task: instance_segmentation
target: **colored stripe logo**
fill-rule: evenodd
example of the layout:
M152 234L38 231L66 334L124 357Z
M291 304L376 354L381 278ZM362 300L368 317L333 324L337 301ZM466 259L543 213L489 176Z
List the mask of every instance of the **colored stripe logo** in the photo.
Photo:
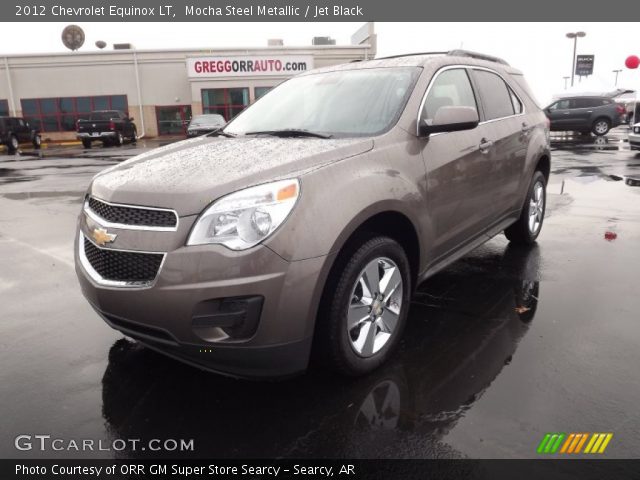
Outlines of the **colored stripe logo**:
M537 454L578 454L582 453L587 454L602 454L606 449L613 436L613 433L563 433L555 432L545 434L537 449Z

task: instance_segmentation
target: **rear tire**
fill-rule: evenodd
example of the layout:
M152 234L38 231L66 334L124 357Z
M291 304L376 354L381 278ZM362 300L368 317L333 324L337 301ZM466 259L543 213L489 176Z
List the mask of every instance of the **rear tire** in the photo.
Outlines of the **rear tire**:
M592 131L595 135L600 136L606 135L609 131L611 127L611 124L609 120L605 118L599 118L594 122L592 127Z
M124 139L121 133L117 133L116 138L115 136L114 142L115 146L120 147L123 145L124 141Z
M505 229L504 233L508 240L516 244L534 244L541 230L546 209L546 180L542 172L536 171L531 180L526 199L519 218L514 224Z
M388 237L371 234L348 246L339 257L325 288L319 313L318 346L325 362L338 373L349 376L356 376L368 373L380 366L387 360L398 345L408 314L411 291L411 279L409 261L403 248L394 240Z
M133 132L132 136L130 140L132 145L137 143L137 129L134 129Z
M41 139L40 135L35 135L33 139L33 145L34 149L39 150L41 147Z
M82 139L82 144L85 149L89 149L92 147L92 143L91 140L86 139Z

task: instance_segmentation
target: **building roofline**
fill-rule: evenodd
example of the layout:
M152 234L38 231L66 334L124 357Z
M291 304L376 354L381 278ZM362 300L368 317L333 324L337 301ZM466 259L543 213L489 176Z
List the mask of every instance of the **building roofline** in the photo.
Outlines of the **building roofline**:
M361 44L359 45L314 45L302 46L298 45L294 46L256 46L216 47L208 47L165 49L139 49L103 50L56 52L24 53L6 53L0 54L0 58L15 58L48 57L72 57L96 55L118 55L130 53L146 54L153 53L182 53L194 55L213 54L230 51L251 53L257 51L271 52L294 51L320 51L343 50L348 51L355 50L359 50L371 48L369 44Z

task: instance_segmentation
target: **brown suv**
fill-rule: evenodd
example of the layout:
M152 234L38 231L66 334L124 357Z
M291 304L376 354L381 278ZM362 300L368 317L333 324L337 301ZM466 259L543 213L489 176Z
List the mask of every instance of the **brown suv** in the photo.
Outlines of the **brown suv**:
M449 53L408 55L318 69L294 77L268 93L219 132L152 150L98 174L90 185L78 225L76 252L77 271L84 295L110 326L154 349L191 364L239 377L288 376L305 370L312 354L349 376L366 373L385 361L399 342L415 286L503 230L511 242L533 243L541 230L545 209L545 188L550 171L549 122L531 96L521 73L500 59L457 50Z

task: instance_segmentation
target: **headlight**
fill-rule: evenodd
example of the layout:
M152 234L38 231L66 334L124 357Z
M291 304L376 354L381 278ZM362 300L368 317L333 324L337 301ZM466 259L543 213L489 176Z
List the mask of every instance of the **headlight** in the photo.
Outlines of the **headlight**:
M193 228L188 238L187 245L221 244L233 250L242 250L247 249L261 242L273 233L286 219L295 205L300 191L298 179L280 181L248 188L223 197L215 202L202 213Z

